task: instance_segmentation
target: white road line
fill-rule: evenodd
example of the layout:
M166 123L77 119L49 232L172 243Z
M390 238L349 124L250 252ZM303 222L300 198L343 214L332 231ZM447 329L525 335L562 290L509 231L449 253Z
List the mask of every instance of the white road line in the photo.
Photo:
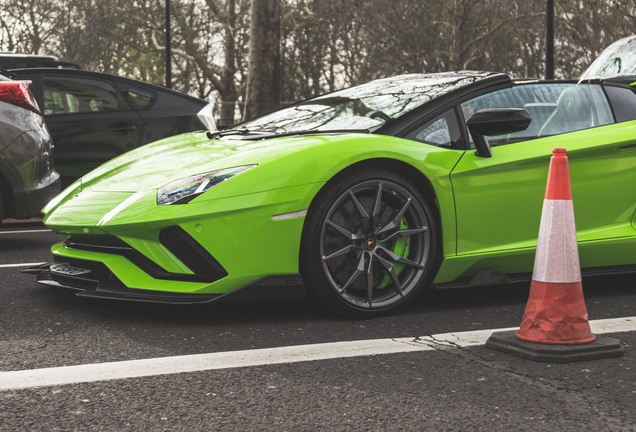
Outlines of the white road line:
M44 264L44 262L39 262L37 263L26 263L6 264L2 264L1 263L0 268L16 268L23 267L36 266Z
M5 231L1 231L0 229L0 235L5 234L14 234L33 233L37 233L52 232L51 230L47 229L38 229L36 230L25 230Z
M200 354L82 365L17 371L0 372L0 390L10 390L63 385L191 372L313 361L342 358L445 349L483 345L493 332L511 330L515 328L507 328L442 334L413 338L364 340L281 347L274 348ZM636 317L620 318L594 321L590 322L593 333L615 333L636 331Z

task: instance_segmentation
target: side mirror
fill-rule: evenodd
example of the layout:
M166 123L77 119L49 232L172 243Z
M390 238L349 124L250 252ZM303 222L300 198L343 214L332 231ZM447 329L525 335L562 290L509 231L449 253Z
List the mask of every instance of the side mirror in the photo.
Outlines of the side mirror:
M531 116L527 110L519 108L490 108L480 110L476 112L467 120L466 124L475 142L477 151L476 154L481 157L491 157L492 153L491 149L484 136L493 136L517 132L524 130L528 127L532 120Z
M217 127L213 117L214 103L210 102L200 110L197 114L198 118L208 131L208 133L212 133L217 131Z

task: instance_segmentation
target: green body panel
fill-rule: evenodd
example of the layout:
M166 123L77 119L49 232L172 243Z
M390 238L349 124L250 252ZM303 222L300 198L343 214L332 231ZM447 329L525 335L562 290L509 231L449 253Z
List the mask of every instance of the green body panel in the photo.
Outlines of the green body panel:
M416 169L433 189L440 218L443 260L434 282L448 282L486 270L499 270L509 273L531 272L550 157L554 146L568 149L581 261L584 267L636 264L636 235L634 217L636 210L636 121L493 148L493 158L478 158L473 151L448 150L400 138L368 134L336 134L284 137L256 141L210 140L203 134L186 134L165 139L125 154L105 164L68 188L45 208L45 224L57 232L71 234L108 234L117 236L169 272L185 274L193 273L157 241L160 230L178 224L211 254L229 272L226 277L210 284L153 279L125 258L101 253L68 249L60 244L53 246L54 255L102 262L130 288L187 293L226 293L270 275L298 273L304 216L279 219L272 216L307 211L318 193L336 175L356 163L396 161ZM156 205L157 188L176 180L221 169L254 164L259 165L208 190L187 204ZM149 156L163 153L163 158Z
M636 233L633 222L636 209L636 191L632 186L636 180L636 122L630 122L493 148L493 158L479 158L468 151L451 175L457 207L457 255L452 257L448 255L436 277L437 282L450 281L462 276L471 276L481 270L498 269L511 273L531 271L535 252L551 151L556 147L563 147L568 150L571 184L582 267L627 265L636 263ZM627 244L627 252L616 245L621 243Z
M320 185L304 186L217 200L212 203L207 201L179 206L158 206L154 203L155 195L147 193L132 205L124 208L112 219L103 222L95 232L115 235L168 271L175 273L189 274L193 273L159 243L159 232L164 228L178 224L202 245L221 263L230 276L208 285L158 280L151 278L141 270L132 271L133 264L121 268L121 261L100 259L105 254L67 249L57 245L53 249L54 254L70 258L81 258L103 262L129 287L162 291L214 293L222 293L260 279L271 274L292 274L298 272L298 251L303 218L273 220L271 216L298 210L306 206L307 196L313 196ZM62 221L55 211L48 226L55 226L58 231L86 233L85 227L71 225L70 216ZM142 219L149 209L153 209L153 218ZM96 213L95 224L100 224ZM91 191L90 195L101 195Z

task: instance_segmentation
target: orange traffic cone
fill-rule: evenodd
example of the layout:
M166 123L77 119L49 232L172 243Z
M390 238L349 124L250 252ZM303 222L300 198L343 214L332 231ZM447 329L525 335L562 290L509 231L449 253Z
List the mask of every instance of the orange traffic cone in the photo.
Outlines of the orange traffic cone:
M583 295L569 174L568 160L565 149L558 148L553 150L553 155L551 159L541 221L530 294L520 328L515 335L518 339L530 342L553 344L581 344L593 342L595 338L591 331Z
M568 164L566 149L555 148L551 159L539 233L530 293L519 331L494 333L485 346L539 361L566 362L620 356L623 352L620 341L608 337L597 338L591 331L583 295Z

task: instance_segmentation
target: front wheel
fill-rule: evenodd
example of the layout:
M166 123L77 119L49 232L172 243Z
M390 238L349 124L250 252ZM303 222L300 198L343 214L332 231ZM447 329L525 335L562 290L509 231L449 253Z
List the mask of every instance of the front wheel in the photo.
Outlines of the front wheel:
M437 227L432 211L424 196L404 178L389 172L375 170L356 173L336 181L320 194L309 210L303 235L303 244L301 252L301 271L308 294L333 311L363 317L369 317L387 313L407 303L428 283L434 270L437 252Z

